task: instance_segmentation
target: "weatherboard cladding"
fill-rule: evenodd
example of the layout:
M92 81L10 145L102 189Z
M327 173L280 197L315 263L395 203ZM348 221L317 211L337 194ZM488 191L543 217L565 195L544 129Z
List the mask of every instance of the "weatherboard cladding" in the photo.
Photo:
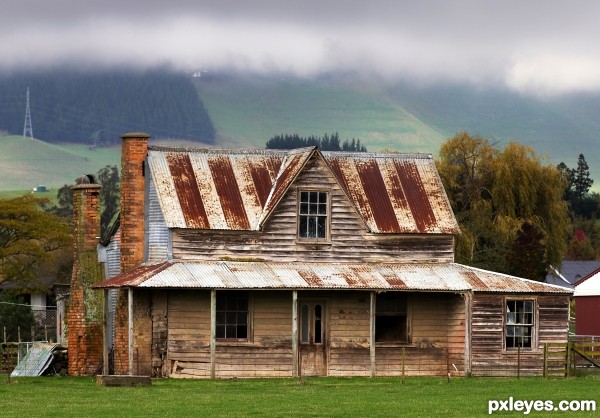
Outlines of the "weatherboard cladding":
M547 292L551 293L570 294L570 290L565 288L478 269L454 263L432 264L372 264L286 263L219 261L164 263L156 265L140 267L113 279L97 284L96 288L134 287L147 288L224 289L313 289L434 291L453 292L474 291L481 292L536 293Z
M346 194L371 231L381 233L429 233L452 234L458 233L458 227L431 156L422 154L385 154L320 152L313 147L287 151L275 150L216 150L196 149L180 150L150 146L148 162L167 228L178 228L229 230L259 230L303 168L311 158L323 158Z

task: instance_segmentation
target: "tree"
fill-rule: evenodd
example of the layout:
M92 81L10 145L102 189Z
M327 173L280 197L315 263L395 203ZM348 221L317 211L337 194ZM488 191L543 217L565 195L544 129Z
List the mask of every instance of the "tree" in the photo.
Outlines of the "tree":
M543 259L544 264L560 264L570 229L567 204L562 200L566 184L558 169L541 161L530 147L510 142L503 150L499 150L485 138L471 136L464 131L442 144L437 162L439 173L461 228L461 235L457 238L456 255L457 261L487 269L508 273L512 271L509 255L518 244L518 233L527 222L543 235L538 244L544 248Z
M67 220L41 209L46 200L29 196L0 200L0 276L3 280L12 282L22 287L35 288L38 270L51 259L52 255L72 245L72 230Z
M119 205L120 191L119 184L120 180L118 170L116 166L107 165L98 172L98 181L101 186L100 192L100 196L102 207L101 219L102 235L106 232L115 216L119 211Z
M583 154L580 154L578 158L577 164L577 168L573 171L573 181L574 191L577 198L581 199L585 197L592 185L594 181L590 178L590 174L588 165Z
M531 223L525 222L517 233L515 241L507 256L509 273L513 275L539 281L544 281L546 274L545 255L544 234Z
M367 152L367 148L360 143L360 139L352 139L350 142L347 138L340 146L340 140L339 135L337 132L331 135L325 133L323 137L317 137L313 136L305 137L301 137L297 134L293 134L277 135L269 139L266 143L266 149L290 149L314 146L318 147L324 151L339 151L362 152Z

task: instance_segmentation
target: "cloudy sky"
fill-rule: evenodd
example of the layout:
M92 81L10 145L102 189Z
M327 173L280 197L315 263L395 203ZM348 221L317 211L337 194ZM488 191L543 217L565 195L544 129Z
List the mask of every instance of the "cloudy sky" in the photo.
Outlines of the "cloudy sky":
M568 92L600 90L600 2L592 0L326 0L246 0L0 0L0 72L71 65L80 68L123 66L143 67L165 65L188 71L228 68L262 72L282 72L302 76L309 76L338 69L376 73L380 76L413 80L423 83L439 81L464 81L481 85L505 86L527 94L555 95Z

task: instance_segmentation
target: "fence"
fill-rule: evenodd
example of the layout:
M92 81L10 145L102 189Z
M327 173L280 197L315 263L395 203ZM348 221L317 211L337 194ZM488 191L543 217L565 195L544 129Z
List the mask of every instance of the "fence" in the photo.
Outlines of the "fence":
M46 309L42 310L33 310L34 325L27 329L23 329L18 325L16 330L7 328L6 326L2 327L2 339L0 345L0 371L5 371L12 370L27 353L33 344L33 342L52 342L58 340L57 331L57 313L56 309ZM16 335L16 341L8 341L8 335Z
M544 377L567 377L586 372L600 372L600 336L575 336L567 343L548 343L544 344Z

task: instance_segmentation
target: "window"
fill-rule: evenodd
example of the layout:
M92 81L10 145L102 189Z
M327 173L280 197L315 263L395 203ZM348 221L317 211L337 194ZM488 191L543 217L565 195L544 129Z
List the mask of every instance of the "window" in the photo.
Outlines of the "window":
M507 349L520 347L525 348L532 348L534 312L534 302L531 300L506 300L506 319L505 340Z
M300 342L303 344L323 344L323 339L324 326L323 321L323 303L315 302L307 302L301 304L300 313L301 319Z
M249 314L248 316L249 297L247 292L232 292L225 291L221 292L217 292L216 301L216 339L248 340Z
M409 343L408 326L408 304L406 295L398 292L386 292L384 293L379 293L376 298L375 338L375 342L400 343Z
M327 238L328 208L328 193L321 191L301 191L299 201L299 211L298 236L302 238L323 239Z

